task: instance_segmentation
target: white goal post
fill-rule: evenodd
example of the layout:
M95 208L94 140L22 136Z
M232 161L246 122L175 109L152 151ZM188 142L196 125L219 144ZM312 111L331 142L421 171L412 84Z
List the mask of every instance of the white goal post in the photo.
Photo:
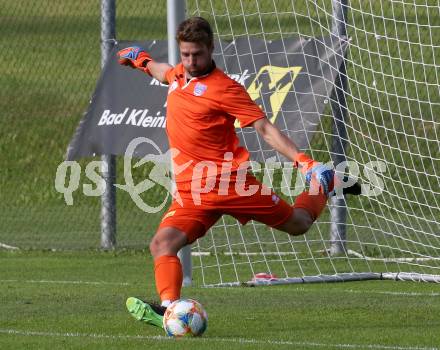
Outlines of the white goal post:
M233 41L243 37L257 37L268 42L292 37L317 38L333 35L347 35L349 43L338 86L321 116L319 125L310 140L308 152L321 162L348 160L351 172L356 171L368 196L332 200L329 206L332 216L327 209L305 236L292 237L255 222L242 226L232 218L225 216L201 239L192 246L193 279L197 284L207 286L224 286L382 279L440 282L440 150L439 132L440 119L440 46L436 38L440 38L440 9L438 1L424 0L390 0L385 2L369 0L192 0L187 2L187 15L199 15L209 20L214 30L216 39ZM294 201L295 179L284 176L288 169L283 169L270 176L270 185L290 202ZM282 130L293 136L296 130Z

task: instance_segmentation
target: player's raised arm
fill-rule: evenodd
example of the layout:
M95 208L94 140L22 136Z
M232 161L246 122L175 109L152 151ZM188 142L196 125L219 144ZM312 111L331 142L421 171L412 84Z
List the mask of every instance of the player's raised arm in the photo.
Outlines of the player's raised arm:
M122 65L128 66L132 68L138 69L148 74L163 83L168 83L166 79L166 73L172 66L166 63L162 63L154 61L150 55L143 48L137 46L127 47L117 52L118 58L118 62Z
M294 166L298 168L306 176L306 184L310 184L313 177L317 180L323 193L327 195L333 190L334 171L329 167L318 162L312 159L304 153L301 153L295 143L285 135L265 117L254 122L252 125L268 144L272 146L276 151L282 154L294 163Z
M275 126L266 118L261 118L254 122L252 125L256 130L270 146L277 151L293 162L295 162L297 154L299 154L298 148L294 142L285 135Z

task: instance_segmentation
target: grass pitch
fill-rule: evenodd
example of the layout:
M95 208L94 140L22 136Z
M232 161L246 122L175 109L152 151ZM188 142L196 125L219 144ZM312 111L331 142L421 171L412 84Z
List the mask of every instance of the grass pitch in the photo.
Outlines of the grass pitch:
M327 284L312 284L249 288L200 288L196 286L183 289L183 296L197 299L206 307L209 317L208 329L203 337L176 340L165 337L162 331L135 321L125 310L125 300L129 296L152 298L156 295L152 275L152 261L145 252L120 252L116 253L92 252L4 252L0 253L0 297L2 301L0 324L0 349L174 349L178 348L203 349L384 349L440 349L440 287L433 284L377 281Z
M440 289L438 285L383 281L248 288L211 289L196 287L184 289L183 296L198 299L209 313L209 329L201 339L174 340L164 337L161 331L135 322L125 310L125 299L129 296L151 297L156 295L153 284L151 259L139 252L106 253L91 251L64 252L0 251L0 349L225 349L360 349L423 350L440 348ZM3 55L0 64L0 80L2 84L0 142L0 242L27 248L85 249L99 246L99 200L75 193L75 205L69 208L54 187L55 173L77 124L86 109L100 71L100 3L82 0L57 2L45 0L34 6L23 0L11 1L0 0ZM373 242L373 232L365 232L365 219L372 226L402 233L408 226L420 232L439 232L428 224L438 217L438 200L435 194L439 164L438 137L439 94L436 66L440 53L433 40L440 35L440 26L427 26L440 12L434 1L392 2L384 7L381 2L351 0L349 15L349 35L353 38L349 57L350 97L349 157L360 160L385 159L391 162L385 181L391 195L382 200L390 210L400 203L403 208L395 214L366 199L350 204L349 235ZM194 14L197 2L202 15L208 16L214 3L218 28L228 35L229 19L220 14L230 12L235 35L259 32L262 25L267 33L282 31L316 36L325 34L331 23L331 1L243 1L247 14L255 14L257 3L262 16L247 15L247 27L242 24L241 1L214 1L188 1L189 14ZM117 39L165 39L166 19L164 0L141 1L117 1ZM139 211L125 194L118 192L118 242L120 247L145 247L161 215L150 217ZM313 143L315 151L325 150L329 142L321 139ZM272 12L276 3L277 10L286 12L277 23ZM423 178L418 171L407 171L409 165L430 175ZM330 119L323 116L323 128L331 126ZM414 157L414 146L423 157ZM413 192L422 187L429 191ZM297 15L293 17L288 12L294 10Z

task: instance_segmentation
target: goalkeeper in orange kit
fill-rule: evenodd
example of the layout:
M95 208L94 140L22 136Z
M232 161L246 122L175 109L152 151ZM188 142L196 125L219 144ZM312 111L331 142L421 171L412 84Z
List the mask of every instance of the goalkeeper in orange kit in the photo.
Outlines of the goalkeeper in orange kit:
M168 64L154 61L151 56L139 47L129 47L118 52L120 64L136 68L169 85L167 101L167 120L166 129L171 149L175 150L172 162L179 199L175 198L164 216L150 244L150 250L154 260L154 271L157 291L162 304L157 305L134 298L127 298L127 309L137 319L162 328L162 316L165 309L171 302L180 298L182 279L182 268L177 253L181 248L202 237L223 214L231 215L244 224L253 219L292 235L303 235L319 216L334 188L335 170L312 159L299 151L295 143L282 133L266 117L260 108L252 101L245 88L217 68L212 58L213 48L213 34L209 23L201 17L192 17L179 24L176 37L180 48L181 63L173 67ZM248 150L239 144L234 125L237 119L242 127L253 127L262 138L274 149L292 161L305 176L310 189L300 194L292 205L280 198L247 171L249 156ZM345 193L360 194L360 186L356 184L351 187L344 189Z

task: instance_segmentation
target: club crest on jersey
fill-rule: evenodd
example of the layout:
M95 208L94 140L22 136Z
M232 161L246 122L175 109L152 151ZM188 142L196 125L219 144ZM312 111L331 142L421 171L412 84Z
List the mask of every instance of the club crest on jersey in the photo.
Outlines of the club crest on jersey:
M206 91L208 87L205 85L199 82L197 82L194 88L194 95L197 96L202 96Z

